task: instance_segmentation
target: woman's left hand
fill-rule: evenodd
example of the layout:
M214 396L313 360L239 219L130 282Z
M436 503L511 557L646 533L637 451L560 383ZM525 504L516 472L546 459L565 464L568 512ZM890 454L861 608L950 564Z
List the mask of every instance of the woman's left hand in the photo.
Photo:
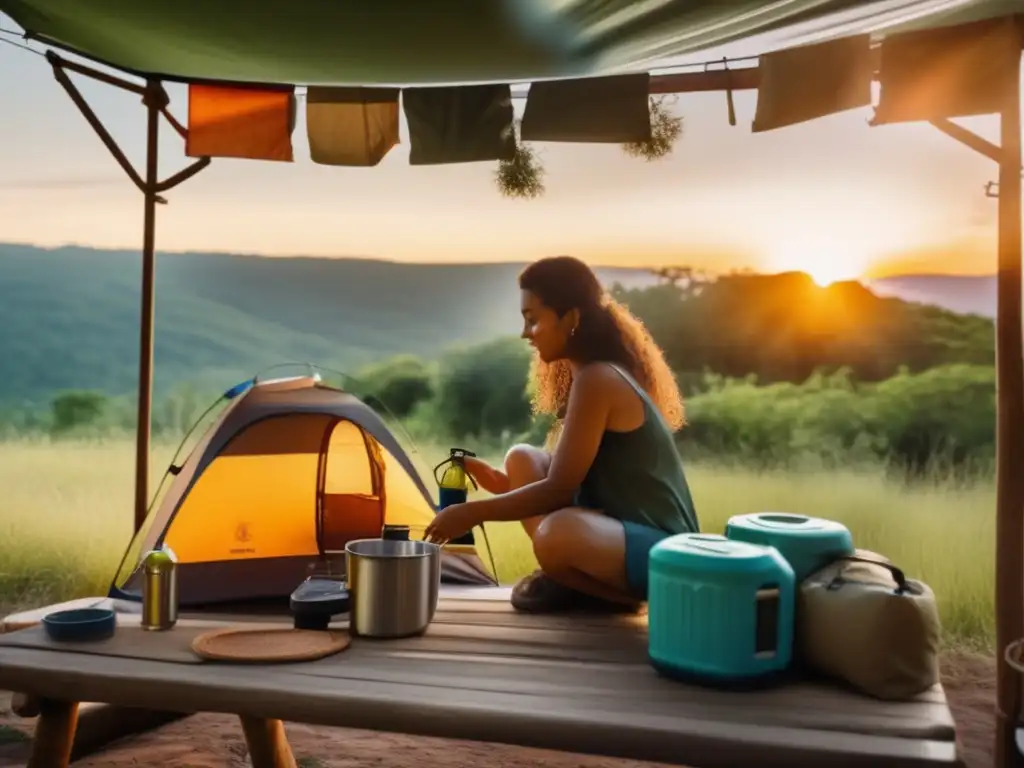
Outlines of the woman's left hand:
M424 536L427 541L443 544L451 540L459 538L469 531L479 522L476 518L473 502L453 504L439 511L426 529Z

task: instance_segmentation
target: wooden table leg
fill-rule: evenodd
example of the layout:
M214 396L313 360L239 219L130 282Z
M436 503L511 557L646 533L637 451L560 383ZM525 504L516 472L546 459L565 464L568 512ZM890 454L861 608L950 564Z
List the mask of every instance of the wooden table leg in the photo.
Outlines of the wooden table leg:
M245 716L240 716L242 727L253 768L297 768L282 721L273 719L253 718Z
M12 695L11 704L11 710L20 717L25 718L33 718L39 716L39 701L37 697L30 696L26 694L16 692Z
M74 743L78 717L78 703L41 699L38 704L39 708L39 718L36 725L30 757L26 768L68 768Z

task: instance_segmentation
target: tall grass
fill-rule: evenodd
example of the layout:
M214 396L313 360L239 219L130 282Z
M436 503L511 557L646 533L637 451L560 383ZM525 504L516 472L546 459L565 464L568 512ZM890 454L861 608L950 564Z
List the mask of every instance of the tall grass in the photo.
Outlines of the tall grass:
M688 470L703 529L720 533L731 515L766 510L802 513L841 521L851 529L857 545L889 556L912 577L925 581L936 591L948 640L981 648L991 647L994 636L994 486L988 481L969 485L934 482L910 486L886 477L882 471L755 471L699 463ZM0 442L0 604L6 611L80 596L104 594L132 533L134 444L129 440L77 441L23 440ZM536 566L526 538L516 524L488 524L487 529L501 580L508 583ZM154 488L165 470L175 445L157 444L152 458ZM443 448L421 447L420 465L443 456Z

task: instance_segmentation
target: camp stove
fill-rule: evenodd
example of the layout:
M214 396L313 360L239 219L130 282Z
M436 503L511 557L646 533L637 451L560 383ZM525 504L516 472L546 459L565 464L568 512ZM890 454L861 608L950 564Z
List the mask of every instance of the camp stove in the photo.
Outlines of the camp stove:
M293 592L290 597L290 607L296 629L327 630L334 616L348 613L350 609L350 599L347 585L343 553L328 553L309 566L307 570L307 577Z
M329 578L309 577L290 596L290 608L294 618L295 629L327 630L333 618L338 615L348 613L350 609L350 596L345 582Z

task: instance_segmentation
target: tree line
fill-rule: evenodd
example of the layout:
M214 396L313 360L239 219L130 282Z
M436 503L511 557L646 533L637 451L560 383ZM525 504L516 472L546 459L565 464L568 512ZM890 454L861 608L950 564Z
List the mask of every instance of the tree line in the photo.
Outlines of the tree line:
M990 320L879 297L854 282L821 289L803 275L731 275L707 281L688 271L674 271L655 287L630 290L615 287L612 293L642 319L665 352L686 396L687 424L677 437L684 454L772 467L811 459L821 462L881 461L904 471L920 472L937 464L962 469L989 468L994 448L995 391L993 326ZM453 350L432 361L404 355L378 363L333 382L360 396L419 440L498 444L523 439L540 443L551 422L533 415L528 390L529 348L512 336ZM57 435L134 429L134 408L129 398L110 398L95 392L67 392L55 398L48 412L9 412L0 416L9 433L46 432ZM153 435L177 435L187 431L217 395L183 387L154 406Z

